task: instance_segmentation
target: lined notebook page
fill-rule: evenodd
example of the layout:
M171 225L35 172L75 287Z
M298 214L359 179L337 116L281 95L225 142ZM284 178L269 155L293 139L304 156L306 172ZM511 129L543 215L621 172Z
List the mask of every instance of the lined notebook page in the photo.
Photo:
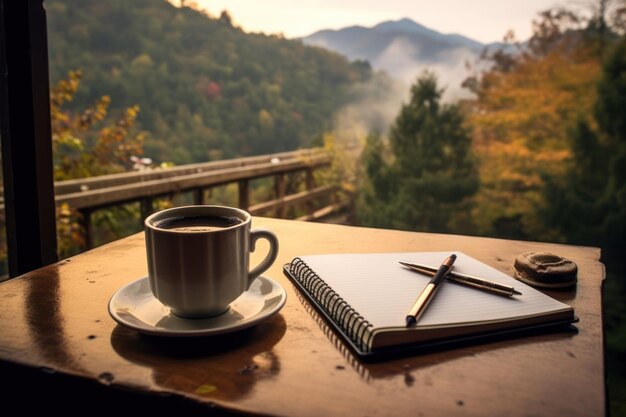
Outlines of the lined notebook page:
M503 321L513 318L535 316L558 311L571 310L571 307L536 290L463 253L453 252L390 253L370 254L336 254L300 256L302 260L355 310L376 328L405 327L406 314L421 291L429 283L430 277L410 271L400 265L399 261L425 264L437 267L452 253L458 255L453 271L473 275L515 287L523 295L511 297L503 297L447 281L441 287L418 322L417 327L429 327L456 326L472 323Z

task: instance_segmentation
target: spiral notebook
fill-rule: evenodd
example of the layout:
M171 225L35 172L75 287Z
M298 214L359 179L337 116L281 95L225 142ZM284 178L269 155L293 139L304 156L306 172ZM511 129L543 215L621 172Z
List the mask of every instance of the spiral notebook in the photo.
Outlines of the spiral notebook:
M335 254L300 256L284 266L284 272L359 356L383 355L391 352L416 351L426 347L436 347L455 342L463 343L513 333L533 331L547 327L572 323L577 320L572 307L554 299L461 252L421 252L415 253ZM504 297L451 282L444 283L415 327L406 328L406 314L417 296L429 281L429 277L408 270L400 265L399 261L437 266L452 253L458 254L453 270L515 287L523 295L512 297Z

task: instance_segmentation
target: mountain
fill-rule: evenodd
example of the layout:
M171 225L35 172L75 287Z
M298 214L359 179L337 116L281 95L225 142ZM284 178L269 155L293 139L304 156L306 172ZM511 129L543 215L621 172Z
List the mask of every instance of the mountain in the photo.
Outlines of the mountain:
M299 41L276 36L246 33L234 25L227 13L214 17L191 7L176 7L164 0L110 0L103 2L88 0L46 0L48 28L50 77L53 84L64 78L70 70L82 69L83 78L73 101L63 109L82 113L102 96L110 96L109 113L113 118L129 106L139 105L138 128L148 133L144 146L145 155L158 162L169 161L179 164L282 151L311 146L331 128L334 114L353 98L352 87L373 77L372 69L363 63L352 63L337 53L304 45Z
M381 32L385 32L395 34L400 34L407 33L419 35L435 40L440 40L448 43L453 46L458 45L463 45L472 48L476 48L480 49L485 46L481 43L458 34L442 34L418 23L408 18L405 18L398 21L391 21L383 22L373 27L374 30Z
M460 84L467 76L466 62L476 60L487 45L458 34L442 34L405 17L397 21L386 21L370 28L354 26L336 30L321 30L302 39L303 43L329 49L344 55L351 60L367 60L375 70L382 70L403 81L411 84L420 72L427 68L437 72L442 83L450 89L460 90Z

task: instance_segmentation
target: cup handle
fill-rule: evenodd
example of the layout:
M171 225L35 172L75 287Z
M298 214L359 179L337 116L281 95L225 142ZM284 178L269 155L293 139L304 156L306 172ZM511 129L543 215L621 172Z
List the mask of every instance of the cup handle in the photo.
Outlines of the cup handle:
M259 229L250 231L250 251L254 253L257 240L263 238L267 239L270 245L269 252L263 261L249 272L247 290L253 281L272 265L276 258L278 253L278 240L275 234L269 230Z

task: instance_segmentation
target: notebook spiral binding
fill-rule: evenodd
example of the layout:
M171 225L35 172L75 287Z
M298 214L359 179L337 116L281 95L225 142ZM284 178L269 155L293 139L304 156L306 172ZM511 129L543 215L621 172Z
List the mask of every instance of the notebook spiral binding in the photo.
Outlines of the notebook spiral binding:
M367 368L360 362L356 358L348 346L332 329L325 321L323 317L318 314L315 308L297 288L294 288L295 294L302 304L305 310L309 313L320 329L344 358L360 376L363 379L367 382L370 382L371 376Z
M373 335L371 331L372 325L357 312L322 279L316 274L311 269L301 258L295 258L291 263L289 267L290 272L316 301L318 304L351 341L360 349L366 352L370 350L370 342Z

